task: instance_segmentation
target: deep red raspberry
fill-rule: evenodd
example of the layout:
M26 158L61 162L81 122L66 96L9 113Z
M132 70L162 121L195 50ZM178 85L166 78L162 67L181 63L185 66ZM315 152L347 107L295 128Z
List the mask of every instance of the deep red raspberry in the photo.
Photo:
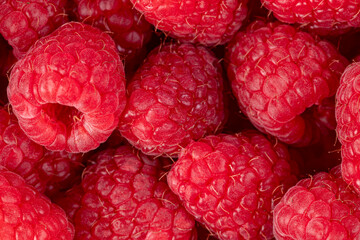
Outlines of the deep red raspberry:
M238 33L228 47L226 58L228 66L228 75L231 82L233 91L238 100L240 108L249 118L252 123L260 130L276 136L282 141L289 144L306 145L313 141L317 130L313 120L301 115L307 108L319 105L325 99L334 95L339 83L340 76L348 62L345 58L338 53L334 46L328 42L313 38L307 33L296 30L293 26L277 23L267 23L257 21L249 25L247 30Z
M337 1L329 0L318 1L298 0L285 1L283 0L261 0L262 4L273 13L278 20L287 23L296 23L315 32L316 33L322 35L339 35L353 28L360 27L360 1L344 0Z
M223 91L223 80L221 67L218 61L210 51L203 47L189 44L168 44L153 50L136 73L128 87L129 101L119 123L119 129L122 135L133 145L149 155L177 155L181 148L189 143L191 139L196 139L216 131L224 120Z
M14 115L8 112L11 110L6 106L0 109L0 165L4 166L8 169L18 174L25 179L26 183L33 186L40 192L44 193L48 196L51 196L56 193L70 188L80 175L83 168L82 163L82 156L83 155L63 152L54 152L47 150L43 147L35 143L28 138L20 128Z
M75 0L76 4L77 4L76 9L78 20L91 25L97 27L110 34L110 35L114 40L121 57L125 59L125 64L126 70L136 68L128 65L139 65L139 57L140 58L146 55L146 45L151 38L153 30L152 25L145 20L138 11L134 8L132 3L128 0Z
M328 173L324 172L319 173L311 177L299 181L296 185L289 189L274 210L274 234L278 240L307 240L314 239L323 240L327 239L346 240L359 239L360 235L360 198L352 187L342 180L340 166L337 166Z
M75 228L75 239L90 239L94 240L111 239L155 240L162 239L184 240L191 239L196 236L194 219L181 205L179 200L171 191L166 183L166 179L163 175L159 159L150 158L130 146L122 146L116 149L105 150L96 157L94 164L86 168L83 174L83 179L80 186L75 186L73 190L68 191L65 197L57 201L65 210L73 221Z
M182 151L177 162L173 166L167 177L169 187L179 196L187 210L199 221L203 224L221 239L225 240L248 239L270 239L272 235L272 208L276 202L289 187L296 183L297 177L291 173L289 154L285 145L275 141L270 141L257 131L248 131L233 135L221 134L217 136L212 135L191 143Z
M74 228L68 221L65 213L61 208L54 204L48 199L33 188L26 184L24 180L18 175L5 169L6 168L0 166L0 190L1 194L0 199L0 233L1 239L32 239L55 240L71 240L74 236Z
M184 0L176 1L136 0L131 0L135 8L145 15L146 20L153 24L155 28L164 31L171 36L186 42L199 43L208 46L220 45L228 42L239 29L247 14L247 4L248 0L218 0L188 1Z
M360 152L360 139L359 132L360 128L359 111L359 104L358 100L360 96L359 80L360 68L360 62L355 62L348 66L342 76L339 88L336 95L336 106L337 134L338 138L342 145L341 151L342 159L342 171L344 180L348 183L354 186L356 190L360 193L360 164L359 160Z
M124 70L113 41L108 35L93 27L81 23L71 22L65 24L49 35L39 40L23 59L19 60L11 71L8 90L8 96L14 112L19 121L19 125L32 140L50 150L74 152L85 152L94 149L107 139L117 126L119 117L126 104Z
M9 43L14 49L14 55L18 58L23 57L29 48L40 38L47 35L53 31L58 27L67 21L64 7L66 3L66 0L2 0L0 3L0 33Z

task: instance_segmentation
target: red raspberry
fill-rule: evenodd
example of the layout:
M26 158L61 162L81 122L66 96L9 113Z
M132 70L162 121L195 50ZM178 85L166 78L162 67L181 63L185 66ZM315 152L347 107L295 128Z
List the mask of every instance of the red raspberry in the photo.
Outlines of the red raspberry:
M63 152L54 152L47 150L43 147L35 143L28 138L20 128L14 115L8 113L6 105L5 108L0 109L0 165L4 166L8 169L18 174L25 179L26 183L33 186L40 192L44 192L47 196L51 196L60 191L69 189L77 179L83 168L81 163L82 159L82 155Z
M179 199L170 190L165 181L159 160L150 158L129 146L122 146L116 149L109 149L100 153L95 160L95 164L88 167L84 170L82 184L67 192L65 197L57 201L65 210L73 221L75 228L75 240L90 239L94 240L103 239L145 239L152 240L167 239L180 240L193 239L196 234L194 218L181 206Z
M58 27L67 21L67 19L64 8L67 0L2 0L0 3L1 10L0 11L0 32L2 35L14 49L14 55L18 58L23 57L30 47L34 44L37 39L47 35L53 31Z
M352 187L345 183L341 176L341 170L339 165L328 173L324 172L319 173L311 177L299 181L296 185L289 189L274 210L274 234L278 240L307 240L314 239L323 240L327 239L348 240L359 239L360 235L360 198Z
M298 23L316 33L322 35L339 35L355 27L360 27L360 17L359 13L360 9L360 4L358 1L346 0L335 1L329 0L320 1L296 0L287 1L281 0L261 0L264 6L272 12L278 20L287 23Z
M330 43L313 38L307 33L297 30L291 26L278 23L267 23L257 21L249 25L246 31L238 33L229 45L226 57L228 65L228 75L231 82L233 91L238 100L240 108L249 118L252 123L260 130L276 136L282 141L289 144L307 145L314 140L318 130L314 124L313 120L301 115L308 107L319 105L326 98L334 95L339 83L340 76L348 62Z
M77 15L79 20L85 23L88 23L103 30L103 31L108 32L115 42L118 50L122 58L125 58L126 62L125 66L128 72L129 65L136 65L140 62L138 58L146 55L145 46L151 38L153 30L152 25L148 23L134 7L130 0L75 0L77 5L76 9ZM130 66L130 68L135 68L135 66Z
M65 24L49 35L38 41L25 57L17 62L12 71L9 79L8 96L14 112L19 121L19 125L32 140L50 150L60 151L65 150L69 152L85 152L94 149L107 139L117 126L119 117L126 104L124 70L113 41L108 35L93 27L81 23L71 22Z
M359 111L359 104L358 100L360 96L360 89L358 83L360 83L359 79L360 69L360 62L355 62L348 66L342 76L339 88L336 95L336 106L337 134L338 138L342 145L341 151L342 161L342 172L344 180L348 183L354 186L356 190L360 193L360 161L359 163L360 152L359 148L360 144L360 139L359 132L360 128Z
M0 233L1 239L32 239L55 240L73 240L74 232L73 226L69 223L63 210L56 205L51 203L47 198L25 183L23 179L18 175L5 169L6 168L0 166L0 190L1 194L0 201Z
M187 44L169 44L155 49L149 54L146 60L136 73L128 87L129 100L125 110L120 120L119 129L122 135L133 145L149 155L177 155L181 148L187 145L191 139L198 139L217 130L224 120L224 111L222 90L223 86L223 81L221 67L212 53L204 47Z
M220 239L270 239L272 235L272 207L286 189L296 183L297 179L291 172L289 161L289 154L285 145L268 139L256 131L248 131L233 135L221 134L217 136L211 135L190 144L182 151L177 162L173 166L167 177L169 187L179 196L187 210L200 222L205 224L207 228L217 234Z
M208 46L220 45L228 42L239 29L247 14L247 4L248 0L216 0L194 1L187 1L183 0L177 1L136 0L131 0L135 8L145 15L146 20L153 24L158 29L164 31L168 34L183 41L194 43L199 43Z

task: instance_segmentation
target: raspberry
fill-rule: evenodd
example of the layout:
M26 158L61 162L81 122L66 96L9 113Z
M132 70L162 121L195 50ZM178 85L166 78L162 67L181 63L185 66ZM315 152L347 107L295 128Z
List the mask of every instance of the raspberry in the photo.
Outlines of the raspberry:
M334 1L329 0L321 1L293 0L289 1L277 0L260 0L266 8L273 12L276 18L281 21L287 23L297 23L320 35L339 35L348 31L352 28L360 27L360 17L359 13L360 9L360 2L348 0Z
M119 124L119 129L122 135L133 145L149 155L177 155L181 148L185 146L192 139L196 139L216 131L224 120L223 91L223 81L221 67L212 53L204 47L187 44L169 44L152 50L143 64L137 71L128 87L129 100Z
M293 26L276 23L267 23L257 21L249 25L247 30L238 33L227 48L226 59L228 66L228 75L231 82L233 91L238 101L240 108L249 118L252 123L260 130L275 136L285 143L303 146L312 143L319 130L312 119L302 115L307 108L319 105L325 99L334 95L339 83L340 76L348 63L346 59L339 54L333 45L328 42L313 38L307 33L296 30Z
M6 168L0 166L0 190L1 194L0 201L0 233L1 239L33 239L56 240L73 240L74 232L73 226L68 221L66 217L65 212L56 205L50 202L47 198L25 183L23 179L18 175L5 169Z
M210 135L196 142L194 141L181 151L178 161L172 167L167 177L169 188L179 196L188 211L194 216L196 220L202 223L222 240L229 239L270 239L272 235L272 210L273 206L285 190L297 182L296 176L291 173L289 154L285 145L269 139L256 131L248 131L233 135L221 134L216 136Z
M47 150L43 147L35 143L28 138L20 128L14 115L9 113L7 110L7 106L4 107L0 109L0 165L4 166L8 169L18 174L25 179L26 183L35 187L39 192L44 193L48 196L52 196L56 193L70 188L77 179L83 168L81 163L83 155L63 152L54 152Z
M107 139L118 124L119 117L126 104L124 70L113 41L108 35L95 28L81 23L71 22L65 24L49 35L39 40L23 59L18 61L11 72L8 90L8 97L20 126L28 137L35 142L44 146L49 150L75 152L86 152L94 149Z
M94 240L103 239L177 239L181 240L192 239L196 234L194 219L181 205L179 200L169 189L163 176L159 159L150 158L129 146L122 146L115 149L109 149L102 152L94 159L94 164L85 169L82 182L66 193L64 197L56 201L63 207L73 221L75 228L75 239L90 239Z
M9 0L2 0L0 4L1 9L0 14L0 32L2 35L14 49L14 55L18 58L22 58L28 50L35 42L38 39L49 34L61 25L67 21L67 19L64 8L66 3L66 0Z
M358 99L360 96L360 91L358 86L360 70L360 62L355 62L348 66L342 75L340 85L336 95L336 112L337 128L336 128L338 139L342 145L341 149L342 163L342 172L344 180L348 183L354 186L356 190L360 193L360 164L359 159L360 153L359 148L360 144L359 142L360 138L358 133L360 129Z
M248 0L216 0L194 1L170 1L140 0L131 0L135 8L145 15L146 20L153 24L158 29L164 31L171 36L186 42L199 43L208 46L220 45L228 42L239 29L247 14L247 4Z
M336 166L329 173L321 172L309 178L304 179L288 190L274 210L274 234L278 240L319 239L317 240L333 239L342 240L359 239L360 235L360 211L359 209L360 199L355 190L342 180L340 166Z
M114 40L121 57L126 59L125 67L128 71L130 65L136 65L140 62L139 57L146 55L145 46L151 38L153 29L151 24L149 24L133 6L130 0L114 0L110 1L106 0L76 0L77 8L77 15L79 20L83 22L99 28L109 33ZM136 66L130 66L131 70Z

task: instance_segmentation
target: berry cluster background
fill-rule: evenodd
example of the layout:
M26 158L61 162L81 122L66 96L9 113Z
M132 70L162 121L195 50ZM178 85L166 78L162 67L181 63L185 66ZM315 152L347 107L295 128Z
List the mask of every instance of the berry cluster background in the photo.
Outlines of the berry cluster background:
M360 240L360 44L360 1L306 0L179 0L175 1L139 0L0 0L0 239L9 240L216 240L274 239L281 240Z

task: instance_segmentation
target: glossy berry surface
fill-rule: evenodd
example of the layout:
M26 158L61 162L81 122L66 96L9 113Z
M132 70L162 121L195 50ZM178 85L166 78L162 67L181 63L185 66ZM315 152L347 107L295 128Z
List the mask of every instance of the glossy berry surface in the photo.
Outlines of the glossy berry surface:
M148 56L142 66L138 69L127 88L129 101L119 123L119 129L122 135L133 145L149 155L169 155L174 156L193 139L197 139L207 134L213 133L219 129L225 117L223 98L223 78L220 64L213 54L206 48L189 44L168 44L159 48L154 49Z
M52 152L35 143L26 136L19 126L16 118L11 112L10 106L6 106L0 110L0 165L4 166L8 169L18 174L23 177L27 184L34 186L39 192L44 193L48 196L70 188L75 181L80 177L77 175L81 174L83 168L82 163L82 155L78 154L63 152Z
M152 239L177 239L181 240L192 239L196 236L195 223L193 218L181 205L179 200L169 188L163 175L161 163L158 159L151 158L141 153L130 146L122 146L115 149L108 149L98 154L94 161L94 165L89 166L84 172L82 182L66 193L65 197L57 201L65 210L75 226L75 239L127 239L131 240Z
M76 4L75 10L78 20L96 27L109 34L115 42L122 59L125 59L125 67L131 70L137 68L140 62L139 60L148 52L146 46L152 36L153 28L151 24L147 22L143 16L134 7L130 0L75 0Z
M178 160L171 169L167 177L168 183L172 191L178 195L186 209L194 216L196 220L203 224L221 239L225 240L236 239L269 239L273 237L272 230L272 209L284 192L291 186L296 183L296 178L290 167L290 157L285 145L277 142L272 142L260 133L256 131L248 131L233 135L220 134L216 136L212 135L190 143L181 153Z
M0 166L0 190L1 194L0 199L0 235L2 239L33 239L56 240L71 240L74 236L74 231L73 226L69 223L64 211L44 196L28 185L25 182L20 176L5 169L4 167Z
M67 0L15 0L2 0L0 3L0 33L14 49L14 55L18 58L22 58L31 46L40 38L49 34L67 21L67 19L64 8Z
M188 1L185 0L175 1L139 0L131 0L135 8L145 16L146 20L153 24L155 28L163 31L173 37L182 41L194 43L199 43L207 46L211 46L223 44L229 41L242 25L247 15L247 0L218 0Z
M285 143L303 146L309 145L317 134L318 129L314 125L314 121L302 114L308 109L320 105L323 100L334 95L339 85L340 77L348 62L345 58L338 53L335 47L328 42L313 37L307 33L300 31L289 25L277 23L266 23L259 21L255 21L244 31L238 33L228 46L226 58L227 72L232 85L232 90L238 101L239 106L242 111L258 129L274 136Z
M305 240L316 239L321 240L330 239L347 240L360 238L360 211L359 207L360 199L354 188L350 186L342 179L340 166L336 166L329 173L321 172L300 181L293 187L288 190L278 205L274 208L274 233L277 240Z
M342 161L342 173L345 181L354 186L356 190L360 193L360 163L358 158L360 154L359 147L360 146L358 133L360 125L359 119L358 102L357 100L360 95L360 91L358 86L360 69L360 62L355 62L347 67L343 75L342 76L340 85L336 95L336 105L337 135L339 140L342 145L341 149Z
M296 23L320 35L339 35L344 33L353 28L356 28L360 26L360 17L359 13L360 9L360 2L356 1L348 0L335 1L331 0L318 1L302 0L282 1L284 0L261 0L262 4L274 14L277 19L283 22L291 24Z
M44 146L49 150L75 152L86 152L96 148L109 137L112 132L117 126L119 117L125 106L125 82L123 66L117 53L113 40L104 32L85 24L72 22L64 25L51 34L37 42L25 57L17 62L11 72L8 90L8 97L20 126L28 137L35 142Z

